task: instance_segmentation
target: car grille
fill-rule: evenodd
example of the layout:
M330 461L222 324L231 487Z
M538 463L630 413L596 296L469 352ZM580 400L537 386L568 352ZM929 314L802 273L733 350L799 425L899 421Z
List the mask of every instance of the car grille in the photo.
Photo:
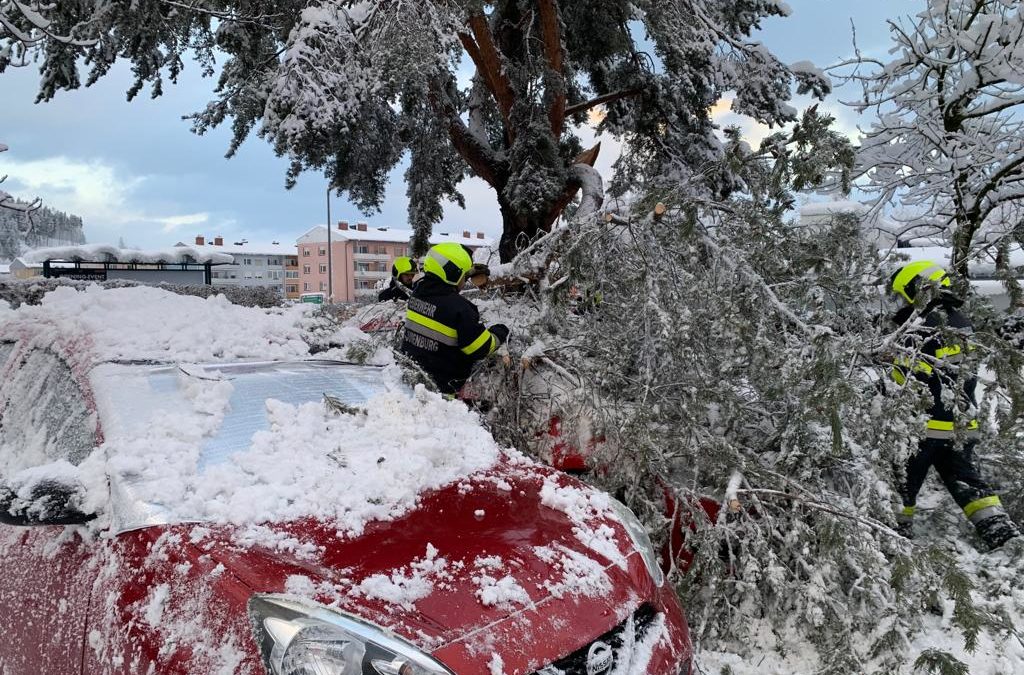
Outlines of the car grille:
M643 639L657 616L655 611L650 605L642 605L627 619L595 640L569 655L552 663L538 671L533 675L605 675L616 670L622 660L629 660L632 656L634 645Z

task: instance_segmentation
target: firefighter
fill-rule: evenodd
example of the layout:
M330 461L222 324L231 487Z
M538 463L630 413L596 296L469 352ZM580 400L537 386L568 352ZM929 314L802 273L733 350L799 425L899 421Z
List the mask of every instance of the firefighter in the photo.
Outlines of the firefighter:
M411 286L417 271L415 262L408 257L399 257L394 260L391 270L391 280L389 286L378 294L378 302L406 300L411 292Z
M474 363L493 353L508 338L509 328L501 323L488 328L480 323L479 312L474 304L460 295L460 290L473 265L471 257L459 243L443 243L433 246L427 253L423 265L424 276L417 284L408 302L402 351L418 363L432 378L442 393L455 395L468 378Z
M917 496L931 467L935 467L945 486L990 550L998 548L1020 533L1003 508L999 498L981 476L974 455L978 432L977 419L957 420L956 410L976 410L976 373L962 371L962 362L970 349L971 321L958 309L963 302L951 293L950 281L942 267L930 261L916 261L903 266L891 278L891 290L900 300L902 306L892 318L900 327L915 317L918 323L907 331L908 344L918 348L914 357L897 359L891 375L899 385L906 384L908 375L929 388L932 399L925 430L917 451L907 462L905 481L901 491L903 509L897 515L898 530L906 536L911 537Z

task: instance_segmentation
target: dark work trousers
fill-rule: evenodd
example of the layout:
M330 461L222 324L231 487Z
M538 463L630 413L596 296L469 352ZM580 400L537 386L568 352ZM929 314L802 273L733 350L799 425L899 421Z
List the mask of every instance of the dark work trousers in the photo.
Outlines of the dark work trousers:
M977 443L977 440L966 440L962 447L957 447L953 439L926 439L920 440L918 452L909 459L906 468L906 479L901 495L904 506L915 506L917 496L927 476L929 468L934 466L950 494L961 508L978 499L994 495L993 491L982 478L975 463L973 451Z

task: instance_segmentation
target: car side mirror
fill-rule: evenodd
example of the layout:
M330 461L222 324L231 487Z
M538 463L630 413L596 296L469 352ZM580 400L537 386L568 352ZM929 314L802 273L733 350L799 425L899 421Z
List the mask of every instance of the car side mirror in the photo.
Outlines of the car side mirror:
M17 492L5 483L0 483L0 523L19 526L58 525L74 525L86 523L94 519L97 515L83 512L80 507L83 501L84 493L82 486L50 479L40 481L31 487L26 496L23 490Z

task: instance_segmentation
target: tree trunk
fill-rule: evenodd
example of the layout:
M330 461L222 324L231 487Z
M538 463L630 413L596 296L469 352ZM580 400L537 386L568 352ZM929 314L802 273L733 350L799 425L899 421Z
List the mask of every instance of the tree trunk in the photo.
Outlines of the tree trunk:
M537 214L528 214L519 212L506 201L499 193L498 200L503 226L498 249L500 262L505 263L509 262L539 236L548 231L548 228L544 227L544 216Z

